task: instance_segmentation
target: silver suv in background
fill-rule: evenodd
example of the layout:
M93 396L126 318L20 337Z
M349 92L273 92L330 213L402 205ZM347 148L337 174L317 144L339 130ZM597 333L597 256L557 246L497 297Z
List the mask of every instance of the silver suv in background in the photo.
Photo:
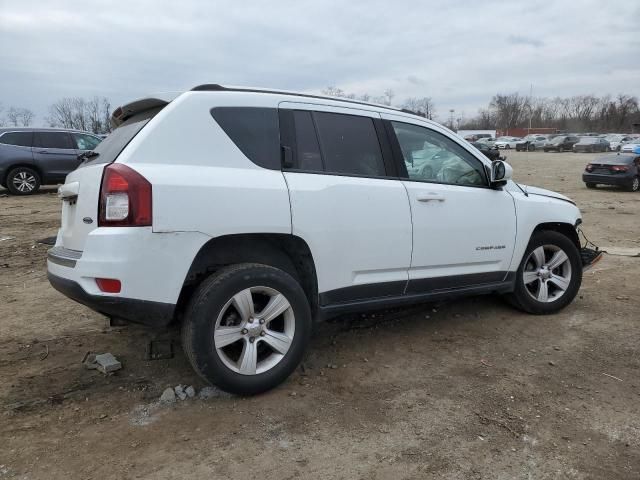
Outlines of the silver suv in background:
M103 139L94 134L87 132L72 130L36 128L1 128L0 133L0 185L8 189L13 195L26 195L35 193L42 185L62 183L68 173L76 169L81 162L80 154L93 150Z

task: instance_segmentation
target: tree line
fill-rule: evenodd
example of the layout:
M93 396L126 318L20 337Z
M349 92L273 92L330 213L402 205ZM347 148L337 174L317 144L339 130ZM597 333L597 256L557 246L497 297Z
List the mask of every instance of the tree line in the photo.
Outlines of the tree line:
M73 129L92 132L98 134L110 133L111 129L110 119L111 113L111 106L109 100L105 97L96 96L88 99L80 97L66 97L61 99L49 106L49 112L45 119L46 124L51 127ZM0 103L0 127L26 127L31 126L35 118L35 114L30 109L12 106L6 111Z
M626 94L608 95L599 97L594 95L582 95L548 98L524 96L516 92L508 94L498 94L493 96L487 107L480 109L477 115L469 119L461 119L459 129L500 129L536 127L548 127L566 131L583 132L631 132L634 124L640 123L640 111L638 97Z

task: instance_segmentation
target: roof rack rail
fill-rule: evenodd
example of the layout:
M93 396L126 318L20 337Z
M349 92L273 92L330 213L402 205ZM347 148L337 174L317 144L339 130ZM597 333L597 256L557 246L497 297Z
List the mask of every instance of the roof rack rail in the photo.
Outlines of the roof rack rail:
M322 99L326 99L362 105L372 106L378 108L385 108L390 110L413 114L414 115L423 116L413 111L390 106L346 98L323 95L310 94L277 90L243 87L228 87L217 84L202 84L191 89L191 91L223 91L246 92L259 93L278 94L296 96L308 98Z

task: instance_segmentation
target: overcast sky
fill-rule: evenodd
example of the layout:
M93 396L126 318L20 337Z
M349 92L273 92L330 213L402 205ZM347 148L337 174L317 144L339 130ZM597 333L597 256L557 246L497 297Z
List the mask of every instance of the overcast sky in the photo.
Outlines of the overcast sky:
M107 96L114 105L155 92L186 90L204 82L319 92L329 84L357 94L381 95L387 87L395 92L394 104L410 96L432 96L439 117L448 118L451 107L469 118L495 94L517 91L527 94L532 83L534 96L619 93L640 94L640 3L635 0L525 1L416 1L401 0L231 1L183 0L167 2L156 0L62 1L0 0L0 102L6 110L11 105L31 108L43 124L48 105L63 96Z

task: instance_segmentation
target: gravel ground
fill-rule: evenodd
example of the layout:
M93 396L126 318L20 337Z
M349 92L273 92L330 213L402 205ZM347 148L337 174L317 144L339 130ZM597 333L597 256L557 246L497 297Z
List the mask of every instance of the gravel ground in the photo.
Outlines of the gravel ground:
M640 333L639 298L634 289L640 281L640 258L609 255L586 275L578 299L559 314L538 318L514 311L498 297L479 297L335 319L319 326L304 365L282 387L256 398L238 398L208 388L205 396L163 405L157 402L166 387L192 384L198 392L205 386L191 370L178 345L171 360L145 361L146 341L176 338L176 331L152 332L136 326L109 328L101 316L65 298L47 284L45 258L47 247L36 241L55 234L61 209L52 187L32 197L20 198L0 195L0 451L0 478L50 479L203 478L261 478L464 479L640 479ZM590 239L601 246L640 250L640 195L612 188L586 189L579 177L591 154L507 153L519 182L557 190L576 200L584 215L584 228ZM80 365L88 352L111 352L123 363L123 369L108 377Z

